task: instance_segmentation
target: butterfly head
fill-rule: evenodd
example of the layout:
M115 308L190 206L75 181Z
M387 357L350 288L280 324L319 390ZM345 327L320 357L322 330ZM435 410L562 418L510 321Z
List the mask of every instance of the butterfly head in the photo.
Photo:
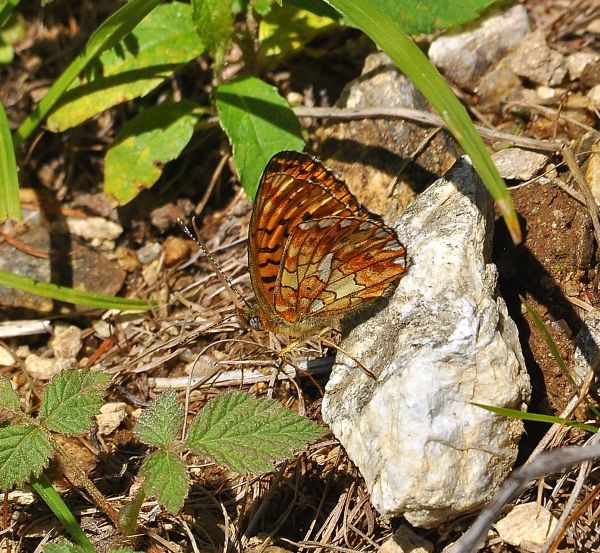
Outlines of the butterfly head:
M259 309L255 306L239 306L236 311L239 320L246 326L255 330L264 330L269 328L267 321L262 317Z

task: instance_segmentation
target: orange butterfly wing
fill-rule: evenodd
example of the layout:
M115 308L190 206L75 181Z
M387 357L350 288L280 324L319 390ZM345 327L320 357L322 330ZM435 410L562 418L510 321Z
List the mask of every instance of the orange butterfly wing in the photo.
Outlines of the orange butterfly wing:
M328 321L361 307L369 300L382 296L389 287L405 270L405 250L392 230L375 220L375 216L359 204L344 183L309 155L297 152L281 152L271 159L265 170L258 190L250 224L249 251L250 274L258 305L269 323L268 328L296 335L306 335L327 325Z

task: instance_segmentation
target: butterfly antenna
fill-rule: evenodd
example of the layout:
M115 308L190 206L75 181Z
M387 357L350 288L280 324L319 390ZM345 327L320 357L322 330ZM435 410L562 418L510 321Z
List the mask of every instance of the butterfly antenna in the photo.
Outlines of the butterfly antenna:
M192 221L193 233L189 228L179 217L177 220L178 224L185 234L198 245L201 250L208 259L221 283L225 288L235 305L238 309L245 310L245 307L251 308L251 306L237 289L231 280L222 270L213 256L199 239L199 232L196 223L196 218L193 216Z

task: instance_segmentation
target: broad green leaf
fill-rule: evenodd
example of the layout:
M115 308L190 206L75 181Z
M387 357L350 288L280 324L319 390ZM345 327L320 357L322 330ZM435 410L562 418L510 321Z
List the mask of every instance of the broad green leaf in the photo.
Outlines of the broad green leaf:
M254 197L264 168L273 155L283 150L303 150L304 144L300 123L287 103L278 93L275 88L255 77L248 77L220 85L216 93L216 103L221 125L228 137L232 147L233 156L241 183L250 199Z
M261 55L264 59L284 57L304 47L306 43L321 33L337 26L336 22L328 17L318 15L310 11L286 4L282 7L274 6L266 17L262 19L259 25L259 40L261 47Z
M114 143L108 151L105 160L105 192L113 196L122 205L132 200L143 190L151 187L160 177L165 163L178 157L191 138L198 117L195 111L197 105L189 101L166 102L143 112L127 123L117 136Z
M0 409L6 409L14 413L20 412L20 403L18 395L12 387L10 380L4 376L0 374Z
M42 296L70 303L103 309L112 309L142 311L150 309L153 303L142 300L128 299L90 292L88 292L44 282L20 275L3 271L0 271L0 285L7 286Z
M161 0L130 0L104 21L91 36L84 49L71 63L53 84L37 106L23 122L14 134L13 139L16 148L26 140L40 123L56 105L62 95L73 82L101 52L113 46L124 37L153 9L159 4Z
M10 217L21 221L21 214L19 194L19 183L13 143L6 114L2 104L0 101L0 221Z
M193 20L199 35L206 43L208 48L216 63L216 67L221 67L223 60L224 54L234 31L233 8L231 0L192 0Z
M444 79L419 48L408 36L399 22L388 14L388 0L327 0L333 7L348 18L377 44L415 85L437 111L450 131L469 157L501 211L513 241L517 244L522 239L521 230L511 197L481 138L477 132L464 107L450 89Z
M549 415L526 412L513 409L497 407L473 402L472 405L479 407L499 415L515 419L554 424L560 424L586 431L594 433L598 431L597 427L592 425Z
M290 456L293 450L301 448L324 433L323 429L308 419L297 415L283 408L275 401L264 399L257 399L248 393L234 392L218 396L208 403L195 419L190 428L186 441L186 446L199 455L211 458L215 463L226 466L239 473L251 472L258 473L272 470L272 463Z
M52 446L47 437L42 430L33 425L27 424L20 424L0 428L0 490L7 490L14 486L21 486L32 474L36 475L40 473L46 465L52 452Z
M178 400L177 395L173 390L169 390L156 398L148 408L144 410L137 422L135 430L135 435L144 443L156 447L166 448L177 438L181 431L184 419L184 415L183 410Z
M49 429L69 435L80 435L90 428L92 417L98 412L110 380L108 375L98 372L86 372L78 370L65 370L53 377L48 385L40 408L39 419Z
M147 494L156 496L158 502L166 507L172 514L176 514L182 507L190 485L189 477L184 463L177 455L166 451L157 451L146 457L140 470L140 475L145 478L144 488Z
M196 32L191 20L191 7L187 4L175 2L158 6L126 37L115 47L103 53L97 62L90 67L87 76L76 80L68 91L64 94L59 103L48 118L48 128L52 131L64 131L113 106L147 94L171 76L175 70L201 54L204 49L201 39Z

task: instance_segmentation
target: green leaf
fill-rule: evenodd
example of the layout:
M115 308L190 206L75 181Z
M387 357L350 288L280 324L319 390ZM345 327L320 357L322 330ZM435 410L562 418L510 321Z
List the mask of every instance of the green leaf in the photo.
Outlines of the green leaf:
M113 296L88 292L44 282L20 275L3 271L0 271L0 285L7 286L31 293L65 302L103 309L112 309L142 311L148 310L152 307L152 303L144 300L127 299Z
M215 60L217 68L222 65L224 54L229 43L234 29L233 12L232 0L192 0L193 20L199 35L206 43L210 53Z
M0 428L0 490L7 490L14 486L21 486L32 474L36 475L40 473L46 465L52 452L52 445L42 430L33 425L27 424L20 424Z
M520 420L524 420L554 424L562 424L574 428L594 433L598 432L598 428L592 425L562 418L554 416L532 413L522 411L513 409L497 407L473 402L472 405L479 407L502 416Z
M441 116L450 131L469 157L501 211L513 241L517 244L521 239L521 230L511 197L481 138L477 132L464 107L449 88L444 79L419 48L404 31L401 24L386 12L387 3L382 0L327 0L333 7L348 18L374 41L392 60L403 73L411 80Z
M90 67L87 76L76 80L60 101L48 118L48 128L52 131L63 131L76 125L113 106L147 94L169 78L176 69L200 55L204 49L204 45L195 30L191 20L192 14L191 7L179 1L158 6L126 37L116 46L102 54L97 62Z
M146 457L140 471L140 475L145 478L144 488L147 494L156 496L158 502L175 515L181 508L189 490L190 482L184 462L176 455L166 451L157 451Z
M184 420L184 415L183 410L178 401L177 395L173 390L169 390L156 398L138 419L135 430L135 435L144 443L151 446L167 448L180 434Z
M197 105L189 101L166 102L143 112L127 123L117 136L114 143L108 151L105 160L105 192L113 196L122 205L132 200L144 189L150 188L160 177L165 163L178 157L191 138L198 117L195 111Z
M43 546L43 553L84 553L84 549L62 538L58 542L54 543L48 543Z
M124 37L153 9L159 4L161 0L130 0L109 17L94 31L82 53L77 56L54 83L33 111L22 123L14 134L13 139L16 147L26 140L40 123L56 105L59 100L70 85L102 51L111 47Z
M272 463L290 456L293 449L302 448L309 442L323 435L324 431L320 426L283 408L275 401L255 398L250 394L242 392L232 392L215 398L208 403L195 419L190 428L186 441L186 446L199 455L209 457L216 463L226 466L239 473L251 472L258 473L272 470Z
M275 88L256 78L248 77L220 85L216 93L216 105L219 113L220 123L231 143L233 155L241 183L250 199L254 197L264 168L273 155L283 150L302 150L304 146L300 123L286 101L280 96Z
M13 143L6 114L2 104L0 101L0 221L10 218L21 220L21 214L19 194L19 183Z
M65 370L53 377L48 385L40 408L39 419L49 429L68 435L80 435L90 428L92 417L98 412L110 380L108 375L98 372L86 372L78 370Z
M79 525L75 517L44 473L42 473L38 476L32 476L30 480L30 485L34 491L38 494L50 509L64 528L71 536L75 542L81 549L77 550L87 553L97 553L89 539Z
M12 386L10 380L6 377L0 374L0 409L6 409L13 413L21 412L19 398Z
M266 17L262 19L259 25L259 40L261 47L261 56L265 59L277 59L288 56L292 53L303 48L306 43L320 34L336 26L336 22L329 17L317 15L311 11L304 10L287 4L283 7L274 6Z
M0 27L2 27L8 22L10 18L13 13L15 7L19 4L20 0L0 0Z

